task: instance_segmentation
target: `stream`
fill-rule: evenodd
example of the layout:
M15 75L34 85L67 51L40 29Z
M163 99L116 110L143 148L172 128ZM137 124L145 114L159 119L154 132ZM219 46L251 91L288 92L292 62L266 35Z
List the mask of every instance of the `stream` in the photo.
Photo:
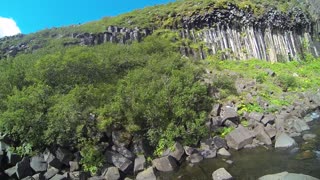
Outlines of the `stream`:
M278 173L285 171L293 173L300 173L312 176L320 179L320 119L318 119L308 123L311 129L307 131L302 132L302 134L307 134L311 133L317 135L316 139L309 141L305 141L300 137L294 138L298 144L296 148L284 150L279 150L272 147L268 147L264 146L253 149L244 149L237 151L230 150L232 156L226 159L234 161L232 165L225 162L226 160L221 157L210 159L206 159L199 163L192 166L185 162L176 171L168 173L160 173L159 179L164 180L174 179L189 180L205 180L212 179L212 172L222 167L224 167L236 180L255 180L264 175Z

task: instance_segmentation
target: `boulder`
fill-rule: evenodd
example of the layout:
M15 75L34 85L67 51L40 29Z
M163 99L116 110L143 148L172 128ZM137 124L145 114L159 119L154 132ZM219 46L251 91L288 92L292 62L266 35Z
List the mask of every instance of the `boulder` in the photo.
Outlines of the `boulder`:
M291 173L285 172L281 172L283 173L272 174L263 176L258 179L259 180L320 180L317 178L315 178L311 176L302 174Z
M44 160L44 156L42 154L38 154L40 155L34 156L32 157L30 163L30 167L36 172L43 172L47 170L48 166L47 162Z
M154 165L156 169L163 172L167 172L175 170L177 167L178 166L174 158L170 156L167 156L159 158L153 160L152 163L153 167Z
M65 180L68 178L63 175L57 174L50 179L51 180Z
M226 140L218 136L216 136L212 138L212 141L215 148L218 149L223 148L228 149L227 143Z
M79 168L79 162L75 161L70 161L69 164L70 168L70 172L76 171L79 170L80 166Z
M44 155L44 159L48 164L49 165L52 167L59 169L61 169L63 165L60 161L60 160L55 157L52 153L48 152L47 151Z
M207 159L216 157L217 152L216 149L206 149L201 151L200 152L201 156L203 156L203 158Z
M222 148L218 150L217 154L219 155L228 157L231 156L230 152L225 149L226 148Z
M194 164L194 163L198 163L202 161L204 159L202 155L198 153L193 153L195 154L190 155L188 158L190 162Z
M250 114L249 112L248 118L249 116L249 120L253 120L259 122L261 121L264 115L262 114L264 113L255 112L251 112Z
M110 151L106 151L105 155L106 159L107 162L114 165L122 171L122 172L127 173L132 170L133 166L133 162L119 153L114 152Z
M276 139L275 146L275 148L288 148L293 146L297 144L296 143L295 140L285 133L281 133Z
M249 130L240 125L226 136L226 138L228 146L234 149L238 150L244 147L245 145L250 144L251 144L253 140L252 135Z
M299 119L295 119L293 125L294 129L298 132L300 133L301 132L307 130L311 129L310 128L304 120Z
M125 157L131 160L134 160L135 159L135 155L127 149L127 148L115 145L113 145L112 148L113 151L117 151L118 152Z
M174 158L179 162L181 161L183 156L185 152L183 146L178 142L176 142L173 147L173 148L172 152L171 149L169 155L173 157Z
M197 152L197 150L195 148L187 146L184 147L184 148L186 155L190 156L192 154Z
M275 119L275 116L271 114L267 114L269 115L265 115L262 119L261 122L265 125L269 123L274 123Z
M16 174L19 179L20 179L24 178L28 176L32 176L33 175L32 170L30 166L30 159L26 157L24 157L21 161L16 164Z
M109 167L104 175L103 175L105 179L110 180L119 180L120 178L120 173L118 169L119 168L113 167Z
M144 155L139 155L137 156L139 157L135 158L134 165L134 173L136 173L144 170L146 165L146 160Z
M55 153L56 153L56 158L60 160L60 162L68 166L69 165L69 161L72 161L74 157L72 153L69 151L65 149L59 148L58 148Z
M272 138L275 137L277 132L276 128L269 124L267 124L266 128L265 126L265 131L268 135L271 139Z
M113 131L112 134L112 140L114 144L121 147L121 146L124 147L128 148L131 142L132 138L132 135L131 137L130 133L123 131Z
M139 175L136 176L136 180L156 180L156 176L154 170L154 168L153 167L149 167L149 168L137 174Z
M233 178L229 172L227 172L224 168L220 168L218 169L212 173L212 179L215 180L232 180Z
M45 180L46 179L49 179L53 177L57 174L58 174L59 170L53 167L50 167L44 175Z
M220 115L222 119L223 122L227 120L229 120L233 122L237 122L239 121L239 117L237 111L236 112L235 108L228 106L226 106L222 108Z
M272 143L271 139L267 133L265 131L263 125L255 127L254 132L256 139L263 143L267 145L271 145Z

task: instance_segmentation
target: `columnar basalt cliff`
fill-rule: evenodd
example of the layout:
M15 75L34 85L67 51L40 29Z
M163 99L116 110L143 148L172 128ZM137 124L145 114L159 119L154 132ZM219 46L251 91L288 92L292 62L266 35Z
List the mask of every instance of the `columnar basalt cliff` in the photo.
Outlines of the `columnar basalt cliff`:
M197 56L203 58L207 55L221 54L221 58L228 59L263 59L271 62L297 60L306 53L310 53L316 56L320 56L320 44L317 36L319 36L319 23L313 23L305 13L298 9L294 9L285 14L279 11L273 9L258 17L254 16L250 9L245 10L239 9L236 5L229 4L226 9L216 9L209 13L202 15L196 14L190 17L183 18L182 25L183 29L179 31L181 37L193 40L196 43L204 42L206 46L200 46L198 52L191 51L187 48L181 48L181 52L186 55L192 54Z

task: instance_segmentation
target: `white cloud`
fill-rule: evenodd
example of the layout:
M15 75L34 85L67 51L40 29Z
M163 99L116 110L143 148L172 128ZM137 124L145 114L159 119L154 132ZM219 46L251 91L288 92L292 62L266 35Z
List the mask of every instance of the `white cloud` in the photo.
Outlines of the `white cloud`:
M11 36L21 33L21 32L15 21L11 18L0 17L0 38L7 36Z

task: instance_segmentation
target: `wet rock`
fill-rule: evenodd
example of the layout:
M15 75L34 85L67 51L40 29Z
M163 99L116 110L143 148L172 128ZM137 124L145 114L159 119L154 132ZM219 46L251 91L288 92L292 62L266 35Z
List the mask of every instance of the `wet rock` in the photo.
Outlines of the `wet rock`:
M136 176L136 180L156 180L156 177L153 167L149 167L149 168L137 174L139 175Z
M47 162L44 160L44 156L41 154L38 155L33 157L32 156L30 163L31 168L36 172L43 172L47 170L48 166Z
M120 174L118 168L114 167L109 167L104 175L103 175L105 179L110 180L119 180L120 178Z
M275 146L275 148L288 148L293 146L297 144L296 143L294 139L293 139L285 133L281 133L276 139Z
M217 154L221 156L226 156L227 157L231 156L230 152L229 152L224 148L222 148L218 150Z
M305 141L311 140L316 138L316 135L314 134L305 134L304 133L303 138Z
M53 177L57 174L58 174L59 170L53 167L50 167L44 175L45 180L46 179L49 179Z
M112 150L119 152L121 154L125 157L131 160L134 160L135 159L135 155L127 149L127 148L115 145L113 145L112 148Z
M275 179L284 180L303 180L301 179L306 180L318 180L318 179L308 175L292 173L284 172L280 173L267 175L264 176L259 178L258 180L277 180Z
M208 159L216 157L217 152L216 149L206 149L201 151L200 150L200 154L204 157L202 158Z
M294 122L293 126L297 132L301 132L307 130L311 129L310 128L305 121L298 119L297 118Z
M228 146L234 149L238 150L244 147L245 145L250 144L251 144L253 139L251 134L249 130L240 125L239 126L239 127L235 129L227 135L225 139L226 139Z
M74 158L73 154L69 151L65 149L59 148L58 148L55 153L56 153L56 157L59 161L60 159L60 162L68 166L70 161L72 161L73 157Z
M121 154L110 151L106 151L105 156L108 163L113 164L122 171L122 172L127 173L132 170L133 166L133 162L127 158L122 155Z
M233 178L230 173L225 170L224 168L219 168L221 169L218 169L212 173L212 179L215 180L232 180Z
M193 153L195 154L190 155L188 158L190 162L194 164L194 163L198 163L202 161L204 159L202 155L198 153Z
M153 167L154 165L156 169L163 172L167 172L172 171L176 168L177 168L177 164L174 158L170 156L166 156L164 157L158 158L153 160L152 163Z
M140 172L141 171L145 169L146 164L146 160L144 156L145 155L139 155L137 156L139 157L135 158L134 165L134 173Z
M28 176L32 176L33 175L32 170L30 166L30 159L26 157L24 157L21 161L16 164L16 174L19 179L20 179L24 178Z

